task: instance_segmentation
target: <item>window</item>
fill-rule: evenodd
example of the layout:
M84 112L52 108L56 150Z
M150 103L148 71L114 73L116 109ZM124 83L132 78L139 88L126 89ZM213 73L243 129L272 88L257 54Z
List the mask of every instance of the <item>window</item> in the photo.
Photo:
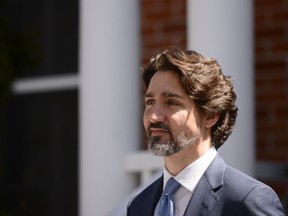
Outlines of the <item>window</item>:
M0 208L10 213L7 215L45 215L49 216L66 215L77 215L77 205L78 151L78 128L77 124L78 112L78 108L77 90L70 90L58 92L20 95L13 97L6 106L2 123L2 128L6 128L2 132L1 149L0 154L2 168L1 179L1 186L0 205L5 205ZM0 209L0 213L4 214Z
M63 215L72 216L77 215L78 209L78 91L77 82L78 60L78 0L33 0L29 1L15 0L0 1L0 89L1 93L8 89L13 79L17 81L12 85L15 91L7 97L0 95L0 215L25 215L58 216Z

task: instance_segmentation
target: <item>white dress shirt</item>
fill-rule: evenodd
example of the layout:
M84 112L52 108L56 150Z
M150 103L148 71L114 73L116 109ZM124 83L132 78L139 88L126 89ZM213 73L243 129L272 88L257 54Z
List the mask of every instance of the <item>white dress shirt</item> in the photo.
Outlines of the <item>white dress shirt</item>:
M181 185L174 195L174 201L176 213L176 216L183 216L186 209L189 201L193 193L198 182L209 165L213 160L217 154L217 151L214 146L208 150L205 154L182 170L178 175L174 176L164 167L163 190L169 178L174 177Z

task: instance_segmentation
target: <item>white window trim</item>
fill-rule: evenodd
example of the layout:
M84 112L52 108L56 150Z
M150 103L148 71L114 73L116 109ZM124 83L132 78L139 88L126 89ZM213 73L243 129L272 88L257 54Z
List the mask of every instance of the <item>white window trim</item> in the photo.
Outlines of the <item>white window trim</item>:
M79 85L79 79L78 74L69 74L67 75L49 76L33 78L28 78L16 80L12 83L11 89L14 94L23 94L38 93L45 92L58 91L65 90L78 89Z

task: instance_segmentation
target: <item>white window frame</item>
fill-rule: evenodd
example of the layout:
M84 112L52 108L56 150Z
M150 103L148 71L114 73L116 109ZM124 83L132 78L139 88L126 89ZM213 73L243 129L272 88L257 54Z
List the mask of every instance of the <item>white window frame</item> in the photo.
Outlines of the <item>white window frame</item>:
M79 78L78 74L68 74L66 75L47 76L41 77L29 78L25 78L16 80L12 83L11 88L12 92L17 95L22 94L38 93L47 92L58 91L69 90L78 89L79 87Z

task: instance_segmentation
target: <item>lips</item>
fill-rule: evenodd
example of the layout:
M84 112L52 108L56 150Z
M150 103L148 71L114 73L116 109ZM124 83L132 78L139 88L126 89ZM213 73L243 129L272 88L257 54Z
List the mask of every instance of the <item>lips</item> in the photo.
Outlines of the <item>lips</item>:
M171 134L170 129L170 127L164 123L158 122L156 123L151 123L146 130L146 133L148 137L151 136L156 136L154 137L159 136L157 137L161 136L162 136L166 134Z
M170 133L169 130L164 129L160 128L151 128L150 131L150 135L153 136L161 136L165 134Z

